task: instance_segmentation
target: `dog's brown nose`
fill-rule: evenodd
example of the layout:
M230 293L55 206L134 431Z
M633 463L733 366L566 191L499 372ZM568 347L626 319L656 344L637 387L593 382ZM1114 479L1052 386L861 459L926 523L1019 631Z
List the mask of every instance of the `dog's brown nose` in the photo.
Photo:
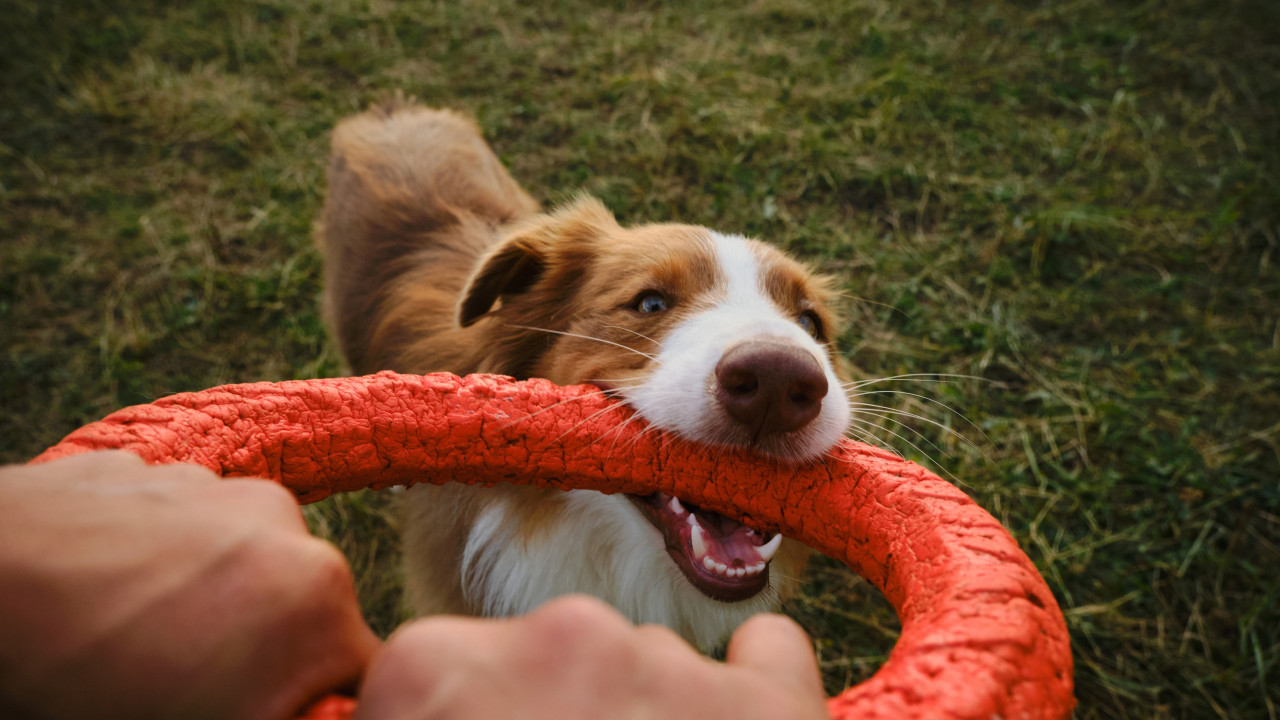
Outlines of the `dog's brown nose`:
M733 419L747 426L757 438L777 433L794 431L806 425L820 412L822 400L828 392L828 383L824 372L812 354L797 347L781 343L756 341L738 344L724 354L715 369L717 381L716 398Z

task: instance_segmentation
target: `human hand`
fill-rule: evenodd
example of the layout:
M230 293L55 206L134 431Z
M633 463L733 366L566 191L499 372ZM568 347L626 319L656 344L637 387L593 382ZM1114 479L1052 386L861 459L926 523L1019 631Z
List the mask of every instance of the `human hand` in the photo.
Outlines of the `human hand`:
M416 621L396 632L372 661L361 689L355 720L389 720L541 718L597 720L602 717L665 720L675 717L790 720L826 718L825 698L811 644L804 632L789 619L779 615L758 615L740 627L730 642L724 664L701 656L669 629L654 625L636 627L611 608L589 597L572 596L552 601L527 616L499 621L440 616Z
M277 484L259 480L224 480L196 465L146 466L139 458L121 451L82 454L42 465L0 467L0 640L0 716L48 718L234 718L272 720L287 717L314 696L344 684L353 685L379 643L360 617L348 565L334 547L309 535L292 495Z

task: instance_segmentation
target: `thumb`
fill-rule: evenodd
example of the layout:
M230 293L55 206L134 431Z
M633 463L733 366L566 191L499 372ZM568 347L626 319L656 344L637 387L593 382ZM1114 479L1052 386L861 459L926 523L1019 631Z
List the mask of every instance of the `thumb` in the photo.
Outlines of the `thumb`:
M789 618L778 614L758 614L748 620L733 634L726 651L726 664L757 670L773 680L789 684L804 694L826 697L811 640L802 628Z

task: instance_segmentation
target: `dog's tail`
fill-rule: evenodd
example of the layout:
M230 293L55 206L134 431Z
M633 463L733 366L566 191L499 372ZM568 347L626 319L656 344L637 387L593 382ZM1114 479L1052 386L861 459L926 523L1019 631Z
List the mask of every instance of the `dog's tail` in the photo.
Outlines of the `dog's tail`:
M334 132L320 242L325 255L325 311L352 371L359 373L398 368L397 348L404 346L409 328L402 327L393 295L409 281L416 287L414 315L451 323L458 293L474 262L496 238L498 228L538 212L538 205L511 177L470 120L447 110L436 110L395 100L343 121ZM418 329L431 332L449 331L449 327Z

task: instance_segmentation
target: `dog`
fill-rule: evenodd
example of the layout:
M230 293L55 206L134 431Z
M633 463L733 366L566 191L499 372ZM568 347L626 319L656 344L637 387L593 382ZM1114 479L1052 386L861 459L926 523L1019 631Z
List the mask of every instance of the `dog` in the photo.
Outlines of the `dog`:
M471 121L458 114L396 100L342 121L334 133L320 240L326 260L324 309L352 371L487 373L546 378L561 385L590 384L627 404L649 425L687 439L718 446L745 446L793 462L815 461L844 436L851 414L830 340L835 324L833 283L762 242L690 225L654 224L624 229L601 203L585 195L547 214L513 179ZM666 624L704 652L715 649L746 618L796 594L810 550L790 539L765 534L660 492L645 497L503 486L421 485L407 489L404 545L407 595L416 612L504 616L523 613L558 595L577 591L604 599L636 623Z

